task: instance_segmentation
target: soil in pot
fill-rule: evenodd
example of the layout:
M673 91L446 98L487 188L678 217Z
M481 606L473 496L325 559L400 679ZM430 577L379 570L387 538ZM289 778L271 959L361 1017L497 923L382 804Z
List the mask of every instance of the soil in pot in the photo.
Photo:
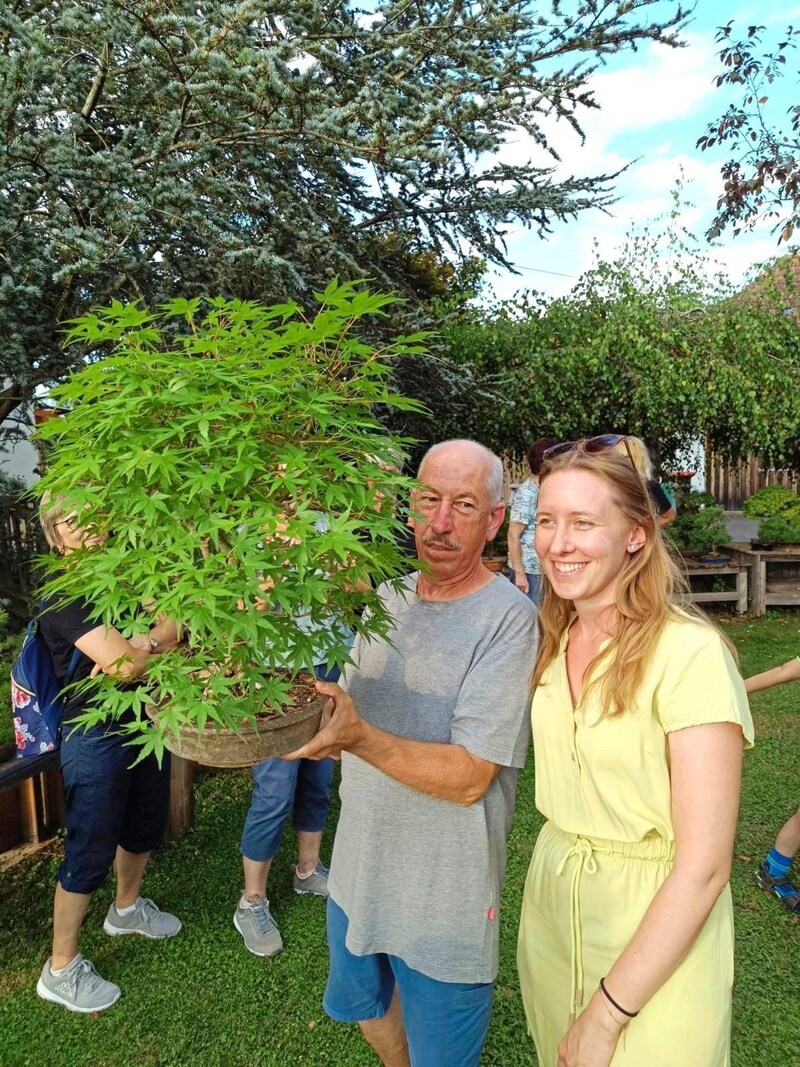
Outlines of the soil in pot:
M195 724L183 723L178 737L168 731L165 736L165 745L174 754L203 765L224 768L248 767L265 759L279 757L297 749L310 740L319 729L323 710L328 699L316 693L314 677L310 675L301 675L296 680L289 703L280 715L271 710L256 717L255 721L243 721L237 731L208 722L201 732ZM155 723L159 723L159 709L153 705L147 705L147 713Z

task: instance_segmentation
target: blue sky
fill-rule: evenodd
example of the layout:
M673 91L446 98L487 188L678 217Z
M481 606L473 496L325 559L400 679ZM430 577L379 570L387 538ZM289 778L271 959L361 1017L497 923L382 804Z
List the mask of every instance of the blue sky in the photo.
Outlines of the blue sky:
M744 29L751 24L766 25L765 41L776 41L789 24L800 24L799 0L745 0L739 5L721 0L700 0L683 36L688 46L678 50L651 45L612 58L590 82L602 109L583 115L584 144L562 125L554 129L552 141L561 155L563 174L609 173L637 159L616 184L618 200L608 216L591 209L576 220L555 226L553 235L545 239L521 228L508 232L508 256L521 273L492 272L490 296L505 300L521 289L534 289L551 296L565 294L593 261L595 242L601 259L613 259L631 226L658 228L673 206L672 192L682 172L686 199L692 206L683 210L680 221L701 239L711 220L721 187L720 167L727 157L724 147L703 153L694 146L709 121L719 116L736 97L732 88L715 89L713 78L720 70L715 30L732 19ZM708 247L715 265L737 283L752 267L786 250L767 225L736 238L728 233ZM800 54L796 52L797 61L787 63L786 77L772 87L769 106L786 129L785 113L790 103L798 101L797 70ZM508 159L542 161L523 139L510 142L501 154Z

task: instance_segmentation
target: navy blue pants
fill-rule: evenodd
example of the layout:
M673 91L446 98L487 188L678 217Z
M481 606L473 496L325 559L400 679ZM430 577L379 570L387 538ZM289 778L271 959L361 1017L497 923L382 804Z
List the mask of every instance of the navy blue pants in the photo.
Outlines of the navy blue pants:
M129 737L120 733L118 723L95 725L87 731L73 729L66 723L60 752L66 804L66 834L64 859L58 870L58 880L64 890L80 894L92 893L104 883L118 846L132 853L149 852L161 842L168 816L170 766L169 753L165 752L161 768L152 754L131 768L139 749L123 743Z

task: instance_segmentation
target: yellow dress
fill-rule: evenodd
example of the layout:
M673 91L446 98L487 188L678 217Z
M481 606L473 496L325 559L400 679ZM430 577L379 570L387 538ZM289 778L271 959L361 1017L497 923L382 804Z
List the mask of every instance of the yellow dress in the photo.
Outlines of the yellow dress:
M532 714L536 775L536 806L548 820L537 840L525 886L518 946L518 964L528 1028L534 1039L540 1067L557 1067L557 1049L573 1014L578 1014L632 937L652 899L671 869L674 851L667 734L684 727L715 722L739 722L747 745L753 745L753 725L742 680L729 652L715 629L679 614L665 626L634 707L617 716L602 718L596 689L583 696L573 713L566 667L567 634L533 697ZM733 967L733 917L730 890L726 887L682 963L629 1025L613 1059L612 1067L728 1067Z

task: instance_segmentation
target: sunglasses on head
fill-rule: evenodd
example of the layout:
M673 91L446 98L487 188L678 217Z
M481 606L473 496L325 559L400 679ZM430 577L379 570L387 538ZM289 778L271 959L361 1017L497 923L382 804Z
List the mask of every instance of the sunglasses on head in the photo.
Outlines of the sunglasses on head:
M600 454L611 450L621 443L624 443L627 454L632 466L636 467L628 442L627 436L622 434L603 434L589 438L575 441L561 442L544 451L542 458L546 461L574 450L583 451L589 454Z

